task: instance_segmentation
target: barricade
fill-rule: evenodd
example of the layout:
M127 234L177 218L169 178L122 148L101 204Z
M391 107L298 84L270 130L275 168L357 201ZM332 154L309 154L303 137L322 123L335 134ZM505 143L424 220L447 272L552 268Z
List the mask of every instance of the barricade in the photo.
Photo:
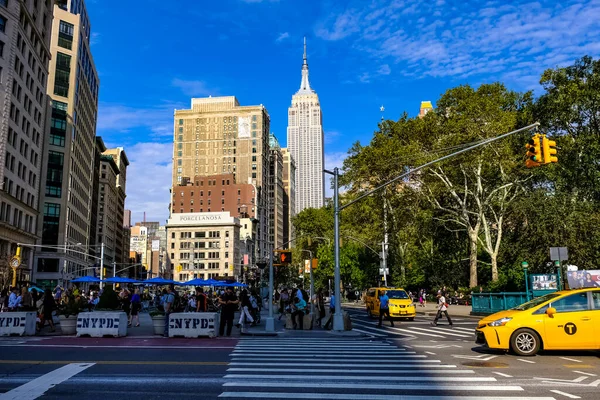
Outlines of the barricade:
M169 337L184 337L189 338L206 337L215 337L218 335L219 315L216 313L173 313L169 315Z
M92 337L102 337L106 336L121 337L127 335L127 326L128 320L126 312L97 312L82 312L78 314L77 321L77 336L88 335Z
M6 336L15 335L24 336L22 335L31 336L36 334L36 324L37 312L6 312L4 313L0 313L0 336Z

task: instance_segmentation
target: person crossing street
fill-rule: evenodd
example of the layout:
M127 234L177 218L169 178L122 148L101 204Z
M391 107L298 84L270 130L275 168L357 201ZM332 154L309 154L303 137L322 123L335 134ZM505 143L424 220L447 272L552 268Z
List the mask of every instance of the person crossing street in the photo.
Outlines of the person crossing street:
M381 291L381 294L379 298L380 303L379 316L379 322L378 327L382 327L382 323L383 315L385 314L390 322L390 323L393 328L394 324L394 323L390 315L389 310L389 298L386 293L385 291Z
M438 302L438 310L436 316L434 320L431 324L433 326L437 326L437 322L440 317L441 317L442 313L444 313L448 321L450 327L454 327L451 319L448 313L447 308L448 306L446 302L446 299L442 292L438 292L437 296Z

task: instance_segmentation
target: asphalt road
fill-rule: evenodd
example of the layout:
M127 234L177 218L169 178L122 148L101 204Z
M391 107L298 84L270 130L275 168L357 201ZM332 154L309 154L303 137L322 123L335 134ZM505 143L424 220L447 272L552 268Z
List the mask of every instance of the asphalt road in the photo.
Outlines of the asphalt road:
M599 352L543 353L535 357L525 358L499 352L492 352L474 344L472 331L477 320L456 317L454 330L445 326L429 327L430 317L418 316L413 322L399 322L393 330L387 322L379 329L357 308L351 311L355 327L366 333L359 337L329 335L317 337L285 335L281 337L228 339L86 338L0 338L0 399L100 399L125 397L129 399L197 398L322 399L417 399L440 400L539 399L600 398L600 356Z

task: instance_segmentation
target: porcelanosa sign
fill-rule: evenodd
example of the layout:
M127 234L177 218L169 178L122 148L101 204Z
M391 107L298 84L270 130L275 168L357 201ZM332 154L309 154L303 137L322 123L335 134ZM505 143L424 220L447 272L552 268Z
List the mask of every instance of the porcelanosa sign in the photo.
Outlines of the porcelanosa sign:
M213 224L213 225L230 223L234 223L234 218L232 218L228 212L217 212L213 213L173 213L168 225L188 225L192 224L207 225Z

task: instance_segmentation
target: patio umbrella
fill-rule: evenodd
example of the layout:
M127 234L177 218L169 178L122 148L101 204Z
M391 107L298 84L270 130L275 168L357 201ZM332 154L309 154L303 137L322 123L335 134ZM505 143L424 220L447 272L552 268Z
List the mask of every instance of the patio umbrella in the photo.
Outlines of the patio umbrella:
M173 284L177 283L172 280L168 280L160 277L156 277L143 281L142 283L147 284L162 285Z
M205 284L211 286L222 286L227 283L211 279L209 279L205 281Z
M238 282L233 282L235 283L231 283L230 286L235 287L247 287L248 285Z
M33 287L29 287L28 291L30 292L35 290L35 291L43 293L44 291L44 290L39 288L35 286L31 286Z
M99 283L100 281L100 279L96 277L90 276L84 276L79 278L71 280L71 282L78 283Z
M103 280L103 282L108 283L138 283L138 281L133 279L120 277L113 277Z
M189 282L180 283L180 285L184 286L206 286L210 285L207 281L198 278L188 281Z

